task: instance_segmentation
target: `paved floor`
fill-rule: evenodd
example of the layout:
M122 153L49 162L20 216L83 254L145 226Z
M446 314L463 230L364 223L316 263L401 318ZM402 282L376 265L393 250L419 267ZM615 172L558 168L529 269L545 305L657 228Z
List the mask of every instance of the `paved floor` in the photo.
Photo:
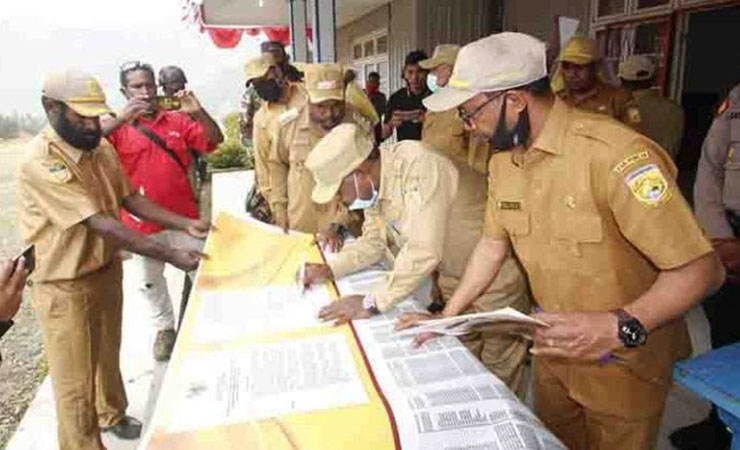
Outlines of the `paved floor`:
M167 364L155 364L151 351L154 336L153 329L149 326L148 311L145 300L137 290L132 279L126 275L131 273L131 261L125 261L124 266L124 297L123 336L121 355L121 365L130 404L129 414L147 423ZM7 445L6 450L51 450L57 448L56 435L56 420L50 383L47 377L25 415L16 433ZM672 450L667 437L672 430L701 419L707 414L710 405L677 386L669 397L661 430L658 450ZM232 173L214 178L214 192L239 193L226 199L218 195L214 195L213 212L221 210L240 211L244 204L244 183L249 176L242 173ZM702 311L697 309L689 314L688 319L692 340L697 353L708 350L708 325ZM166 273L172 298L179 299L183 281L183 273L168 266ZM104 441L109 450L134 450L139 441L121 441L105 434Z

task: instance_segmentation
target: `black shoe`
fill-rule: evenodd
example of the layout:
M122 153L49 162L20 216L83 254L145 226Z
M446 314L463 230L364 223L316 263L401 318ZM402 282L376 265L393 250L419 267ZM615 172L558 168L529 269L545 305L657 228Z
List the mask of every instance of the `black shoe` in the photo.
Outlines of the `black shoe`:
M120 439L125 440L134 440L140 437L142 429L142 423L133 417L128 416L124 416L124 418L115 425L101 428L101 432L105 433L110 432Z
M713 411L705 420L679 429L670 434L669 439L672 445L679 450L729 450L731 445L732 435Z

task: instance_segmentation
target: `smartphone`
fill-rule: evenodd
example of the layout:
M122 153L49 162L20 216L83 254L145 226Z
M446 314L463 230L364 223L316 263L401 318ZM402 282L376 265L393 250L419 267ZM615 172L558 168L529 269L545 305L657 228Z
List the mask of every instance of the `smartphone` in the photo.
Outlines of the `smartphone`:
M30 275L33 271L35 267L35 246L32 244L27 246L18 254L12 259L13 263L13 267L14 271L21 257L25 258L25 267L28 274Z
M156 103L158 108L164 110L179 110L181 106L180 99L175 97L169 96L156 96Z

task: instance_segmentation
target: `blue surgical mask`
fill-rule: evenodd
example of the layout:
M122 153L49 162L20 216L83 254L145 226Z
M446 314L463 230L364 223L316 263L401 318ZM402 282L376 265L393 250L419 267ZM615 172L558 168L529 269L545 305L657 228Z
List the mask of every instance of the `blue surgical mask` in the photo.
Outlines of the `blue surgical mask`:
M371 199L361 199L359 196L359 187L357 179L356 173L353 173L354 182L357 195L356 199L348 206L348 209L352 211L357 210L362 210L373 207L377 205L378 196L378 192L375 188L374 183L371 177L370 181L372 186L373 193Z
M429 73L427 76L427 86L429 90L433 93L435 93L439 91L440 87L437 82L437 77L434 73Z

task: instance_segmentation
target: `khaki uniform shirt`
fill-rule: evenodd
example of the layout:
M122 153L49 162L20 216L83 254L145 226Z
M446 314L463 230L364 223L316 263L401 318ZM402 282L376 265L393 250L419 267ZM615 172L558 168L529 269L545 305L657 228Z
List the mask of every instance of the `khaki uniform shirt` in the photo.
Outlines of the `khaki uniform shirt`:
M534 299L547 311L607 311L630 304L651 287L660 271L680 267L712 251L711 245L703 235L675 182L676 169L667 154L651 141L606 117L583 113L556 100L540 135L525 154L506 152L493 155L490 165L489 190L484 233L492 238L509 239L529 278ZM670 377L671 366L676 357L685 354L689 344L684 322L680 320L666 325L652 332L645 346L635 349L622 349L617 352L641 374L653 378Z
M469 258L482 235L487 193L487 166L492 147L487 141L476 139L467 132L456 110L452 109L441 113L427 112L422 133L422 142L429 147L437 150L448 157L458 172L458 191L450 210L448 226L451 231L445 239L444 257L440 269L440 277L461 280ZM513 257L509 257L502 267L502 270L486 292L494 292L523 293L527 289L525 277Z
M708 133L703 144L694 190L694 200L697 216L711 239L732 238L734 234L726 215L726 210L740 214L740 84L731 91L727 101L723 104Z
M559 98L570 106L589 112L608 115L634 128L640 117L639 111L631 94L628 90L606 84L599 81L590 94L577 101L571 93L566 89L558 93Z
M110 241L95 233L81 222L98 213L117 219L124 198L131 194L130 184L123 172L114 148L104 139L95 151L88 152L76 149L63 141L51 127L47 126L29 145L19 171L19 189L21 234L26 243L35 245L37 262L34 277L35 282L49 282L75 279L94 272L108 265L116 256L118 248Z
M309 233L316 233L326 229L333 223L347 225L349 221L348 211L337 196L332 202L322 205L314 203L311 199L311 193L315 183L310 171L304 167L304 163L310 152L322 137L324 133L310 121L308 102L301 107L289 109L278 117L271 132L273 139L268 166L271 189L270 204L276 224L284 226L286 219L289 228ZM371 127L366 119L348 104L343 123L356 123L370 134Z
M254 117L253 138L253 151L256 182L260 192L269 203L271 194L268 166L269 157L272 146L272 140L271 131L274 127L280 115L290 109L295 108L299 108L307 102L307 95L305 90L300 84L290 84L290 95L286 103L266 102L257 112Z
M438 150L454 160L465 163L481 174L487 173L487 166L491 151L490 143L472 136L464 129L464 122L460 119L456 108L442 112L435 112L427 111L422 130L422 141L430 147Z
M387 283L375 292L377 308L381 311L387 311L414 292L437 267L443 259L450 207L457 193L458 177L457 171L448 159L426 147L418 141L403 141L388 148L381 148L381 176L378 206L366 209L362 236L355 241L347 244L329 264L335 277L339 278L367 267L385 258L394 261L393 271Z
M655 91L651 89L632 92L639 112L637 116L632 113L632 121L635 129L656 142L675 160L680 149L684 125L684 114L682 108L671 100L661 96Z

